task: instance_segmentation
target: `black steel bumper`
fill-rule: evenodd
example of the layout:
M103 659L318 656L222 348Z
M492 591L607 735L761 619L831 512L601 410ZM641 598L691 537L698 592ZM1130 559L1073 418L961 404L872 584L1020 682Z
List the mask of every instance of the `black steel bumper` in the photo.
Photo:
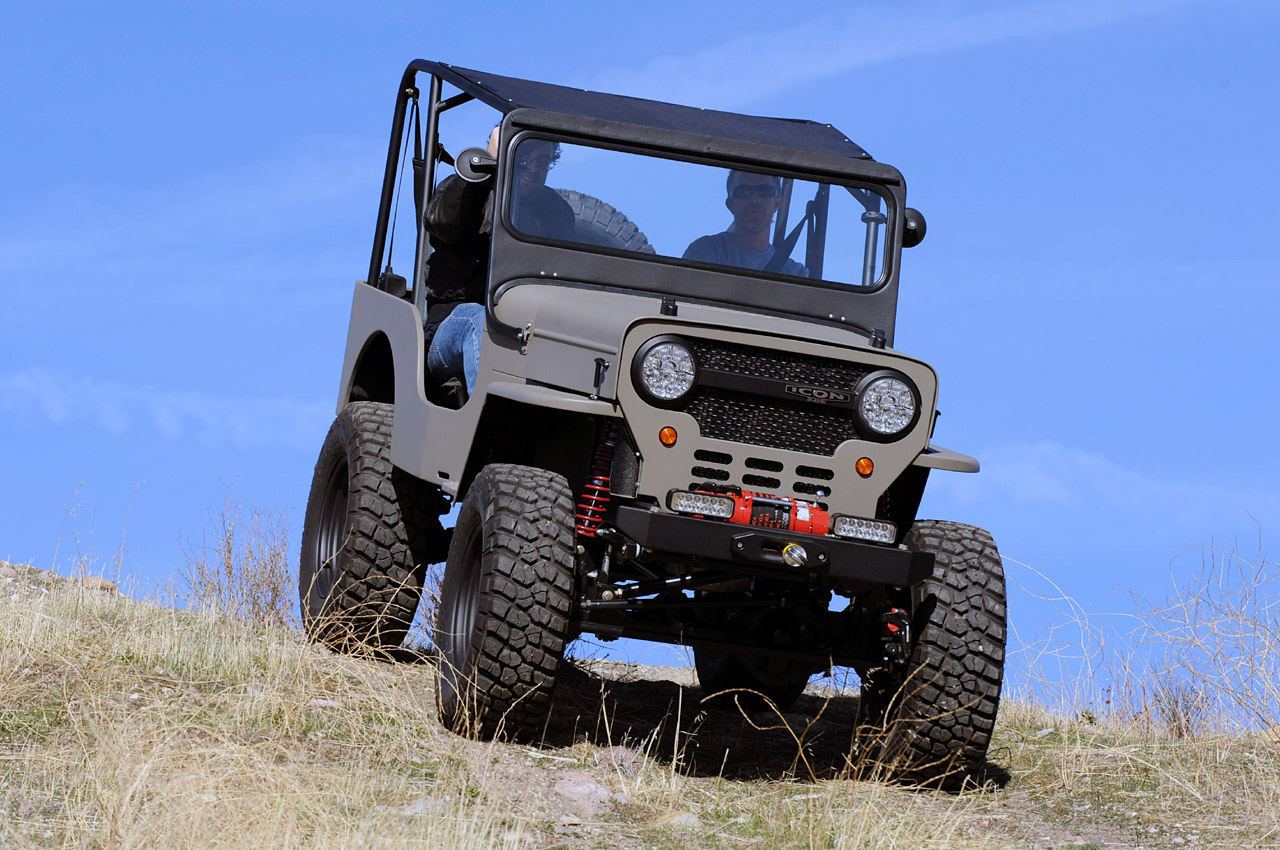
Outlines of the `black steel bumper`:
M714 560L716 568L731 571L738 567L747 575L770 575L800 579L813 575L830 577L839 586L888 585L909 586L919 583L931 574L934 564L933 553L908 551L831 537L806 534L658 512L627 506L619 506L616 515L616 530L640 545L659 553ZM808 555L807 566L796 568L785 565L781 555L782 546L792 542L802 545Z

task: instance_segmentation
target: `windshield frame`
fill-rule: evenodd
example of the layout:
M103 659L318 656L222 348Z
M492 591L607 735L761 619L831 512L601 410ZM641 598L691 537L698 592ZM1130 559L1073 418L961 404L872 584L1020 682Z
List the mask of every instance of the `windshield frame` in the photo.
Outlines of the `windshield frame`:
M896 196L882 183L863 176L841 175L799 169L789 164L762 164L678 150L655 151L652 147L626 142L573 136L535 128L520 130L501 145L506 154L501 170L504 178L500 208L502 229L518 241L532 245L558 247L578 252L597 253L633 260L685 267L694 267L756 279L795 282L839 292L873 293L889 285L892 269L890 243L892 224L899 215ZM857 195L868 192L881 199L884 209L877 245L880 256L879 274L871 284L850 280L843 281L817 277L804 277L680 257L670 254L637 252L572 240L558 240L521 231L512 218L516 153L521 143L536 140L686 163L717 169L743 169L779 177L788 190L797 180L825 187L823 194L834 194L833 189L844 189L860 205L864 206ZM778 235L796 223L787 221L785 205L771 227L771 243L777 244ZM828 218L823 218L818 234L825 253L826 247ZM847 234L847 239L863 239L866 231ZM617 198L599 198L610 205ZM578 187L562 187L575 192ZM864 246L864 264L868 247Z
M892 347L896 317L897 290L905 205L905 181L895 167L866 158L856 158L548 111L519 106L507 113L500 126L499 167L496 177L496 209L486 301L488 315L498 334L518 338L520 329L507 326L496 317L494 305L504 291L523 284L563 282L667 299L742 309L850 329L870 337L877 330ZM526 132L575 144L596 145L706 163L731 164L747 169L787 172L813 180L870 183L888 199L892 216L884 233L884 282L869 290L799 278L742 274L727 268L652 257L639 257L627 252L585 251L564 243L520 237L506 224L509 184L512 176L513 146Z

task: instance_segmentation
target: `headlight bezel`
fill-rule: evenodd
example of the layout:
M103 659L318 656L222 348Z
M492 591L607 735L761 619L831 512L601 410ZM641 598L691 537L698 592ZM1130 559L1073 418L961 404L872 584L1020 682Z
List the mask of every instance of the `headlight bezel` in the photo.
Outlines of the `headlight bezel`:
M700 365L694 348L687 340L680 336L672 334L664 334L650 339L640 346L632 360L631 367L632 384L645 401L654 406L664 408L670 408L685 404L697 386L700 369ZM692 365L692 376L687 389L679 395L672 398L663 398L653 393L644 381L643 370L644 361L654 349L669 344L678 346L687 353Z
M915 428L920 420L922 409L920 391L914 382L903 373L894 369L878 369L867 374L858 382L853 393L854 403L854 413L860 434L866 439L875 442L893 442L901 439ZM863 403L866 392L877 382L886 379L896 380L905 386L912 395L913 413L908 423L901 429L891 433L884 433L873 427L864 414Z

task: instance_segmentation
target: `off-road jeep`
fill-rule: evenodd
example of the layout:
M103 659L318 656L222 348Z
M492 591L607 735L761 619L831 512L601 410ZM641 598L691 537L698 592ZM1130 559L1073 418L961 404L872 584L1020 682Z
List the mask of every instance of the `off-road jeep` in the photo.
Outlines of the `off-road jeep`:
M895 775L922 780L969 773L984 760L996 715L1004 665L1005 603L1002 564L989 533L975 527L915 517L930 470L977 472L975 459L931 444L939 382L932 367L893 349L901 253L924 236L924 219L906 204L904 179L827 124L724 113L521 80L420 60L409 64L398 89L369 274L355 286L336 420L321 451L306 512L300 575L301 612L309 636L339 650L393 648L403 640L418 605L426 565L446 561L434 622L439 714L449 728L477 736L535 737L547 719L566 644L583 633L691 646L704 692L737 694L784 711L818 671L851 667L862 681L855 761L887 766ZM471 392L427 379L424 327L430 250L422 216L440 179L453 172L492 191L492 232L478 377ZM551 236L517 224L521 168L537 140L555 142L559 163L547 180L575 213L575 234ZM725 243L748 230L725 231L740 203L768 205L768 248L748 262L690 247L708 233ZM395 275L391 262L400 188L411 185L416 237L410 276ZM497 156L462 143L483 141L498 124ZM460 508L451 533L438 520L456 502Z

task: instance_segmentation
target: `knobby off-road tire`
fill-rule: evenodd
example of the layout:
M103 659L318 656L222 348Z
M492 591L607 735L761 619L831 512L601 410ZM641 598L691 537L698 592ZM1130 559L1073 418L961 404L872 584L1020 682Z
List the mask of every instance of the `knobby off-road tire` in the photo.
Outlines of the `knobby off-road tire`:
M706 698L728 701L737 700L737 704L748 711L774 710L786 711L796 702L803 692L810 677L809 670L795 662L694 647L694 658L698 679Z
M542 469L494 463L484 468L471 485L460 509L444 577L434 633L438 653L437 700L441 722L455 732L473 737L527 739L537 736L546 721L569 634L575 563L573 503L565 478Z
M394 467L389 459L393 408L382 403L354 402L342 408L326 437L316 465L304 520L299 575L300 610L306 636L340 652L376 651L396 648L403 642L420 600L424 572L444 537L437 515L446 504L438 489Z
M934 573L914 592L912 617L913 646L906 675L894 677L881 670L870 670L863 680L858 726L859 761L862 767L901 781L947 788L960 788L983 764L996 719L1003 674L1006 632L1006 596L1002 563L991 535L980 528L948 522L916 521L904 542L912 549L935 553Z
M557 189L558 193L565 199L575 214L575 238L580 242L642 253L656 253L647 238L628 217L614 207L594 197L573 190Z

